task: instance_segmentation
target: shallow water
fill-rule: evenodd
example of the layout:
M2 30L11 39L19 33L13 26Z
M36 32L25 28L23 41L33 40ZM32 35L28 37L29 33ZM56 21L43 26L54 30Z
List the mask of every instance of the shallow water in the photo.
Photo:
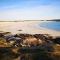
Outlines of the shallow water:
M41 27L42 27L54 30L59 31L60 31L60 22L51 21L49 22L43 22L38 25Z

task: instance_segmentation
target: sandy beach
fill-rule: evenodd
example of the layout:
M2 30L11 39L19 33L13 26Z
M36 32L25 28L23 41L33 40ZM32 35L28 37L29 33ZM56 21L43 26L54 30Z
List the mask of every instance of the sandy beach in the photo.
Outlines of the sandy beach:
M23 60L60 60L60 58L59 59L57 58L60 57L60 36L60 31L51 30L44 27L44 28L39 26L40 23L43 23L39 21L22 21L20 22L0 22L0 33L1 31L0 36L0 59L3 60L20 60L25 59ZM12 33L9 33L10 32ZM35 58L36 56L36 59Z
M50 34L52 36L60 36L60 31L58 31L47 29L42 27L38 28L38 26L37 28L38 24L42 23L39 21L22 21L20 22L0 22L0 31L9 32L14 33L12 34L21 33L34 34Z

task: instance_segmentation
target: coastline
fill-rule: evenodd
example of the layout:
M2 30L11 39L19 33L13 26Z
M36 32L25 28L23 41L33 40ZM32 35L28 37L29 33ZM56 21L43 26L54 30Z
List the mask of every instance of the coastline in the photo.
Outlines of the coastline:
M50 35L55 37L56 36L60 36L60 31L51 30L46 28L41 27L39 28L38 29L37 24L42 23L38 21L24 21L22 22L0 22L0 31L11 32L12 34L21 33L34 34L50 34Z
M51 59L56 60L54 59L58 60L57 59L60 55L59 51L60 53L60 32L44 28L40 27L37 27L40 22L33 22L35 21L31 22L25 22L27 21L23 22L17 22L19 23L15 22L6 22L0 23L0 53L1 57L0 55L1 58L0 59L5 60L21 60L23 56L23 59L26 60L24 59L28 60L32 59L33 60L36 56L36 60L38 60L38 58L43 60L43 59L46 60L44 59L49 60L49 59L53 60Z

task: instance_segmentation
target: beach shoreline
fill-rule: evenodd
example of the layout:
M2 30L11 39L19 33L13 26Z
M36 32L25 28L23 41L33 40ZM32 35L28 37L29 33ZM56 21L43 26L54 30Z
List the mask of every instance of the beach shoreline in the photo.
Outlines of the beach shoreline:
M42 22L36 21L22 21L20 22L0 22L0 31L11 32L13 34L21 33L32 34L50 34L52 36L60 36L60 31L51 30L46 28L40 27L41 28L37 27L39 23L40 24Z
M36 60L37 60L39 59L37 58L44 60L42 59L47 60L51 60L49 59L53 60L51 59L55 60L56 59L57 60L58 57L56 56L60 56L60 52L59 54L60 50L60 32L58 31L56 31L48 29L41 27L37 27L40 22L30 21L26 21L22 22L0 22L0 56L1 58L0 59L3 60L21 60L23 58L25 60L31 60L29 59L35 60L34 58L36 57ZM57 54L55 53L58 52Z

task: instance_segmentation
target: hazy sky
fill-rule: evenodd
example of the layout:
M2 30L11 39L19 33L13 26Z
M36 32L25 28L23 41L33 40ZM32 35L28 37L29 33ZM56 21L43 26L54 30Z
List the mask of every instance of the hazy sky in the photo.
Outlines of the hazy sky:
M30 20L34 19L32 20L36 19L34 20L39 19L37 20L44 19L60 19L60 0L0 0L0 20L27 20L25 19L29 20L32 19Z

